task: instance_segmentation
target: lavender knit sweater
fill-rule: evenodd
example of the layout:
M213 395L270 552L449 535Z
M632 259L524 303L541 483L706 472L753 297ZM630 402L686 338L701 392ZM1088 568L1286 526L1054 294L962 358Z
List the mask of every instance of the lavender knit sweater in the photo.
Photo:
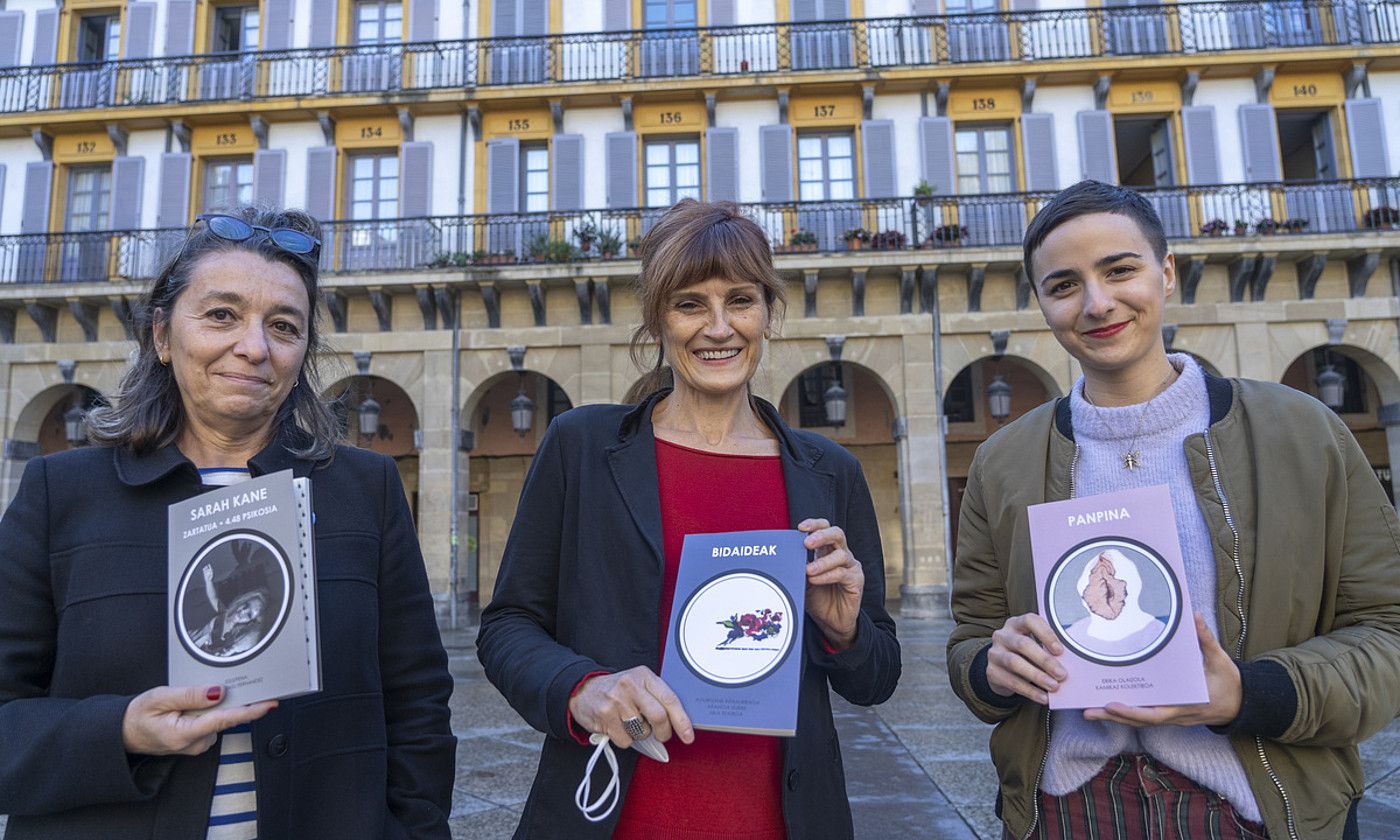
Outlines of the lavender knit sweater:
M1100 409L1084 400L1082 376L1071 391L1071 416L1079 454L1075 494L1085 496L1159 484L1169 486L1193 608L1202 614L1213 632L1218 632L1215 612L1216 570L1210 534L1196 502L1183 445L1185 437L1205 431L1209 423L1209 404L1202 371L1190 355L1176 354L1168 357L1181 374L1169 388L1144 405ZM1041 788L1054 796L1072 793L1095 775L1112 756L1125 752L1144 752L1226 798L1243 818L1258 822L1262 817L1239 760L1225 738L1202 727L1161 726L1138 729L1111 722L1086 721L1079 710L1053 711L1052 733ZM1129 472L1122 464L1122 454L1130 449L1140 450L1141 468Z

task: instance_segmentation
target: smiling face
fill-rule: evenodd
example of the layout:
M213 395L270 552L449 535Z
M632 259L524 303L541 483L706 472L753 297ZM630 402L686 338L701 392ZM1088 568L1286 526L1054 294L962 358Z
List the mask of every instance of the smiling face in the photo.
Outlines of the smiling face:
M700 283L674 291L667 302L662 328L661 342L666 359L674 371L677 390L688 389L710 396L724 396L743 390L756 371L762 355L762 340L771 320L771 312L757 283L712 278Z
M1035 251L1032 266L1040 308L1057 341L1084 367L1086 377L1105 376L1120 377L1157 370L1165 351L1161 331L1165 301L1175 288L1174 256L1157 259L1146 236L1130 217L1112 213L1093 213L1074 218L1053 229Z
M181 436L193 434L203 438L251 438L270 434L272 421L296 382L306 355L310 305L305 285L291 267L246 250L226 250L203 256L191 271L191 280L169 312L158 312L154 331L155 347L162 362L169 364L181 394L185 426Z

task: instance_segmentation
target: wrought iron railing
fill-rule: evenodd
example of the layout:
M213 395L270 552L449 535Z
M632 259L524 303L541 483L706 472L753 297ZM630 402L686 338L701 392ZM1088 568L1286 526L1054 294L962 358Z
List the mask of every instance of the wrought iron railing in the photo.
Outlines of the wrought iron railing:
M665 210L664 208L429 217L367 221L329 221L323 224L321 266L324 272L386 272L633 259L640 240ZM1019 248L1027 223L1054 193L1016 193L742 205L744 212L764 229L776 254L875 252L906 252L925 249ZM1400 177L1330 182L1243 184L1142 189L1157 211L1170 239L1311 235L1400 230ZM183 228L10 236L0 237L0 283L60 283L150 279L184 239Z
M0 69L0 113L230 101L283 97L345 96L513 85L600 82L850 69L858 70L990 62L1013 62L1338 45L1400 43L1400 5L1392 0L1229 0L1201 2L737 26L570 34L135 59L104 62Z

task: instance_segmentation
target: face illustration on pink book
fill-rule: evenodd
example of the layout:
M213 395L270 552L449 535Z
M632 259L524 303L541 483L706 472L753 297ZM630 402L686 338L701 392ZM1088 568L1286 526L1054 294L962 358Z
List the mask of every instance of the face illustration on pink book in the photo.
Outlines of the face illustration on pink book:
M1081 594L1088 609L1095 614L1107 620L1116 619L1122 612L1127 602L1127 582L1117 576L1113 560L1116 552L1110 549L1099 554L1091 570L1087 584Z

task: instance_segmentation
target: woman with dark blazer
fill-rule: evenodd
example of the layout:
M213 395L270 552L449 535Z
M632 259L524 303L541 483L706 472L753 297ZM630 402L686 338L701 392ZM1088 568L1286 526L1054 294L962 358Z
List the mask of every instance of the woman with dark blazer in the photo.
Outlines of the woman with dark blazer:
M302 212L246 212L202 218L142 303L136 356L112 408L89 419L94 446L32 459L0 527L0 813L10 815L5 838L179 839L447 838L455 751L447 702L452 689L414 526L395 464L384 456L336 444L341 426L319 395L316 324L318 224ZM312 483L323 690L293 699L226 708L223 685L167 686L167 507L214 486L288 469Z
M639 289L643 318L632 347L654 340L661 350L638 405L585 406L555 418L540 445L525 484L491 603L483 612L477 650L488 677L530 724L546 734L539 769L516 836L522 838L748 838L752 840L850 838L852 827L827 687L854 703L873 706L891 696L901 671L893 621L883 607L883 560L872 501L858 463L848 452L820 435L788 428L771 405L751 395L749 386L784 295L763 232L732 205L684 201L659 220L643 242ZM778 528L802 529L815 558L807 567L807 612L796 736L788 739L695 730L677 698L657 675L684 534ZM593 752L588 736L603 733L618 747L623 801L606 817L592 823L575 807L575 794ZM668 744L669 764L640 759L629 747L640 732ZM653 389L669 373L675 388Z

